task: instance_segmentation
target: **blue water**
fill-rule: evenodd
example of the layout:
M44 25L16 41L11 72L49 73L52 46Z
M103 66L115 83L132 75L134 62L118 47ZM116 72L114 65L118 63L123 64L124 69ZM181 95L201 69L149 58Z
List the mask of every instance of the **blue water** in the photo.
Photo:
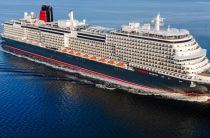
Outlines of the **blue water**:
M210 104L202 103L203 104L176 101L159 98L129 94L121 90L109 90L96 87L94 84L77 74L70 74L55 70L0 51L0 137L5 138L21 137L33 138L44 137L140 137L169 137L204 138L210 137ZM76 18L81 19L85 18L89 23L103 25L109 27L118 27L122 24L132 21L150 22L153 17L159 12L166 18L165 23L166 26L170 24L173 27L189 29L204 48L210 50L210 0L157 0L104 0L100 1L96 0L68 0L50 1L38 0L34 1L22 0L0 0L0 24L4 21L22 17L25 11L34 11L38 14L41 4L50 4L54 7L55 19L65 19L72 8L75 12Z

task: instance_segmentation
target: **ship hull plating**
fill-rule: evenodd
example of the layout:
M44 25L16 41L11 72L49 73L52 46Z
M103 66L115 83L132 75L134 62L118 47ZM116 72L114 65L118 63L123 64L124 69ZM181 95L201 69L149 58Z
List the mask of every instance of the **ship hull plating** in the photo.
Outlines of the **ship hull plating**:
M173 92L184 91L188 93L193 93L197 94L204 93L204 92L197 89L197 87L195 88L190 88L190 83L189 81L181 80L174 78L169 78L168 76L164 76L156 73L141 71L133 71L121 68L106 64L79 57L72 55L64 53L59 52L54 50L48 49L25 43L5 38L3 38L4 40L3 48L12 52L25 55L34 58L58 65L78 70L98 76L116 81L125 84L129 84L129 86L143 87L157 89L165 90L169 90L169 92Z

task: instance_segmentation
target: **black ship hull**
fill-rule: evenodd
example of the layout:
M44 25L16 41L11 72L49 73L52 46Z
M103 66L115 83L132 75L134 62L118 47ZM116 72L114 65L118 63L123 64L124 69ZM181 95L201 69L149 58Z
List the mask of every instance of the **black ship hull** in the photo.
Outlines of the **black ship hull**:
M23 55L49 63L68 68L81 71L91 75L110 80L114 83L121 84L127 87L143 88L166 92L171 93L181 93L193 96L197 96L207 94L208 90L203 91L198 88L198 86L195 88L190 88L190 81L182 80L175 78L166 76L152 72L142 70L138 70L134 71L125 69L118 67L102 63L87 59L72 55L41 47L17 41L11 39L3 38L4 42L2 46L4 49ZM206 89L209 86L205 86Z

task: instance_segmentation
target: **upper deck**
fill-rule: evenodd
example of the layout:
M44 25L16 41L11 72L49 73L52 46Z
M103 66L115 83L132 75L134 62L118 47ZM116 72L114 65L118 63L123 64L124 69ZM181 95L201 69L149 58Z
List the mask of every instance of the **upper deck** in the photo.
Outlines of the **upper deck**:
M168 27L167 29L163 29L159 27L162 25L163 17L162 19L158 13L157 17L154 20L155 23L151 24L146 24L140 25L140 23L132 22L127 25L122 25L120 29L116 29L99 26L87 24L86 20L80 21L74 19L74 16L72 10L69 15L69 20L60 20L52 22L45 22L41 21L34 16L34 14L31 15L25 14L24 19L17 20L13 20L5 23L10 24L18 24L22 26L27 27L36 28L42 30L48 30L60 32L65 33L70 33L71 31L75 31L87 34L89 34L101 36L105 36L108 34L113 35L111 34L119 35L127 37L140 38L145 38L151 40L155 40L163 42L184 42L190 40L192 37L188 31L184 29L180 29L172 28Z

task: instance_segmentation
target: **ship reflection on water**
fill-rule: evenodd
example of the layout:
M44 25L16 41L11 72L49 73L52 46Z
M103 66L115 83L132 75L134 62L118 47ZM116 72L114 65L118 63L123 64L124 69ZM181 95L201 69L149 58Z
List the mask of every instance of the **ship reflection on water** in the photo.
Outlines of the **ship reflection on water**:
M50 137L61 136L66 137L70 135L80 137L86 136L89 137L96 137L100 134L106 137L181 137L205 137L209 135L209 116L210 112L209 104L205 103L182 102L149 96L136 95L128 93L122 90L110 90L98 88L89 80L83 78L77 74L72 74L66 73L49 68L6 53L0 52L0 57L1 75L0 82L5 85L1 85L0 108L0 126L1 136L11 137L16 136L17 130L20 136L39 136ZM9 133L12 129L13 132Z

